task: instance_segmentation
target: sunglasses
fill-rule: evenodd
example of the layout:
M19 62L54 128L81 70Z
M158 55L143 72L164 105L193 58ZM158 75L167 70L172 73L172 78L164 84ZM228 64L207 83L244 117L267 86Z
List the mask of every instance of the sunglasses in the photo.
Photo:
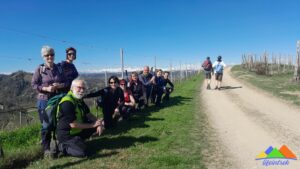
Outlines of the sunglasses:
M73 53L67 53L67 55L71 56L71 55L75 56L77 54Z
M119 84L122 85L126 85L124 84Z
M108 82L111 84L115 84L117 82Z
M46 57L52 56L53 58L54 54L47 54L43 56Z

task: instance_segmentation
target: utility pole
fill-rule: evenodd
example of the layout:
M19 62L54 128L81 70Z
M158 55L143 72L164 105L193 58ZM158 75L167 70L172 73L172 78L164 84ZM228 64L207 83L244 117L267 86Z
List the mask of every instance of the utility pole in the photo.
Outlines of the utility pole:
M173 81L172 68L172 59L170 62L170 78L171 82L175 82Z
M107 72L107 70L105 70L105 87L109 86L108 85Z
M186 65L186 69L185 74L186 72L186 79L185 77L186 81L188 78L188 74L187 63Z
M297 46L296 55L296 59L294 73L294 80L296 81L300 81L300 52L299 54L300 50L299 52L300 48L300 41L297 41Z
M182 80L182 75L181 62L180 63L180 84Z
M156 71L156 56L154 56L154 71Z
M121 71L122 79L124 79L124 63L123 54L123 50L124 49L120 48L120 52L121 62Z

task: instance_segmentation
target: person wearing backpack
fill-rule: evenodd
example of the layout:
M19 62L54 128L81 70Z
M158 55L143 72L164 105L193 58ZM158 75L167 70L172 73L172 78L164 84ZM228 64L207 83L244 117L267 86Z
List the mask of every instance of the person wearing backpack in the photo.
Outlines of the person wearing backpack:
M88 107L83 100L83 96L85 95L86 87L87 87L86 82L82 79L78 78L73 80L71 85L71 89L61 100L58 106L58 110L57 111L58 115L57 132L57 136L59 143L58 147L60 152L64 155L68 155L78 157L85 157L88 155L87 151L87 147L84 141L95 133L100 135L104 129L104 124L102 119L97 119L90 111Z
M216 85L215 90L221 90L221 84L223 77L223 73L224 69L226 66L224 62L222 60L222 56L218 56L217 61L214 62L212 66L215 72Z
M62 68L64 75L66 79L66 82L68 86L67 85L65 93L66 91L67 93L70 89L71 84L74 79L78 77L78 72L74 64L73 63L74 60L76 60L77 53L75 48L71 47L69 47L65 50L66 52L66 60L59 63L57 64Z
M48 131L48 126L46 122L44 122L48 120L46 115L45 109L47 105L47 101L54 96L64 91L67 86L64 79L65 79L63 74L61 68L54 63L54 59L55 53L54 49L49 46L43 46L41 50L41 54L43 59L44 59L44 63L40 65L36 68L34 73L32 77L31 85L33 89L34 89L38 92L37 97L37 107L39 115L40 122L42 123L41 135L42 139L42 146L44 153L45 157L50 155L50 153L51 131Z
M207 57L205 61L203 62L202 66L204 70L206 82L206 86L208 87L205 87L209 90L211 89L210 82L211 84L211 79L213 72L212 61L211 63L210 57Z

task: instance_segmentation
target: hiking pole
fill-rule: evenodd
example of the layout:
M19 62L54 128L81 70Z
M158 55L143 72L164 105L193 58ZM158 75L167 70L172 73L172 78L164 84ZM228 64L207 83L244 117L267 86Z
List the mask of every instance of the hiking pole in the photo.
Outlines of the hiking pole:
M4 158L4 154L1 144L0 147L0 158Z

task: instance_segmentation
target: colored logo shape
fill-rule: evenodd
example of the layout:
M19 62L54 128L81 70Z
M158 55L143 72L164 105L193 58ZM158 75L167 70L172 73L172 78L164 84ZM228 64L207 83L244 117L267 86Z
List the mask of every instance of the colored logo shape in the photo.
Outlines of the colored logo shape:
M271 145L269 148L257 155L256 160L267 159L276 159L274 158L281 159L291 159L296 160L297 158L295 154L285 145L283 145L279 150L275 147L274 149Z

